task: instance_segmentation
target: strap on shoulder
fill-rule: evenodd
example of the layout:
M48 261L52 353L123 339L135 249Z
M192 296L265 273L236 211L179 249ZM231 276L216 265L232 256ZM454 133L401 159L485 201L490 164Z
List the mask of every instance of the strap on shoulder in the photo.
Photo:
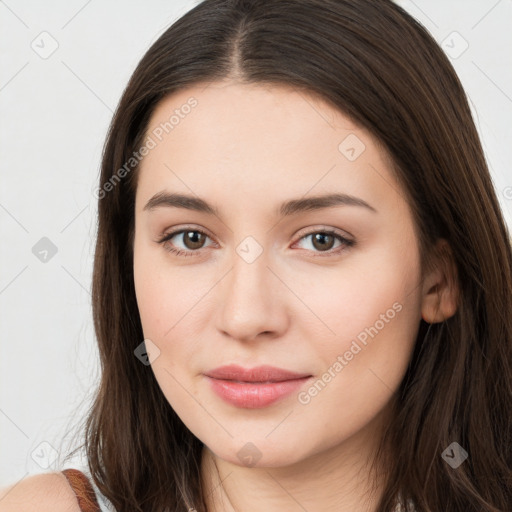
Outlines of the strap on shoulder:
M71 468L61 471L67 479L77 498L80 509L83 512L100 512L100 508L93 488L87 476L82 472L76 469Z

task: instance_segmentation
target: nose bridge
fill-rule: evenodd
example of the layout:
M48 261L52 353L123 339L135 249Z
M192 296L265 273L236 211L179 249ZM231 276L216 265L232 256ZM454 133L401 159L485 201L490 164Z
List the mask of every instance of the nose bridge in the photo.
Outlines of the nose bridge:
M249 246L249 249L245 252L247 245L241 244L236 250L236 254L233 255L233 263L231 275L229 281L229 288L227 300L231 299L240 307L247 305L252 304L253 308L261 308L263 304L267 304L270 298L269 289L272 286L269 280L271 273L268 267L269 262L267 252L262 250L260 254L256 256L254 247Z
M260 244L257 248L255 240L245 240L237 247L232 259L232 269L222 286L222 297L220 303L221 313L218 328L236 338L253 338L259 333L279 330L279 319L284 319L281 315L282 311L277 302L280 295L275 288L279 283L268 267L270 263L267 253Z

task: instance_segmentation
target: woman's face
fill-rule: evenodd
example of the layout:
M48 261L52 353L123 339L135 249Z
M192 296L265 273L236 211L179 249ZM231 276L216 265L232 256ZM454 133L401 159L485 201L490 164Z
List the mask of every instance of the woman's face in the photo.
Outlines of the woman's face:
M134 273L137 301L152 369L164 396L189 429L220 458L241 465L284 466L356 441L365 433L366 439L375 439L379 423L406 371L421 319L420 257L411 211L383 153L373 137L323 101L283 86L244 85L231 82L217 82L180 91L160 102L151 119L138 180L134 248ZM241 372L216 370L234 364Z

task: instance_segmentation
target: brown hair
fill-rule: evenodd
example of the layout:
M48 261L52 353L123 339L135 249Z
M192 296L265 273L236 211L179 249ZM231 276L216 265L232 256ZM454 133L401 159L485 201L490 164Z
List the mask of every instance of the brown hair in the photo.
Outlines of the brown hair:
M449 242L457 270L458 312L445 322L428 325L422 320L412 359L397 394L392 418L383 438L388 480L377 511L390 511L400 493L419 511L501 511L512 510L512 256L509 237L463 88L450 62L426 29L390 0L205 0L181 17L147 51L129 81L111 123L103 154L98 209L98 232L93 275L93 315L101 362L101 382L87 420L84 445L95 484L119 511L205 510L200 473L202 443L189 431L166 400L150 368L134 357L134 349L144 340L134 291L133 266L134 205L137 166L107 190L105 186L142 145L150 117L159 101L171 93L199 83L232 78L248 83L283 84L314 94L341 111L375 136L391 157L397 177L413 211L425 269L436 240L443 238ZM468 452L468 459L455 470L440 455L455 440Z

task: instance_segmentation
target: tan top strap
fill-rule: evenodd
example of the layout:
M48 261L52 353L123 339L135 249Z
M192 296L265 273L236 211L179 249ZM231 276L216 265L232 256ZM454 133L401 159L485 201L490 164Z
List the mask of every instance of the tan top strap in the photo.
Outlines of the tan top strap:
M64 469L62 472L67 479L76 496L81 512L100 512L100 508L93 488L87 476L79 470L70 468L72 469Z

